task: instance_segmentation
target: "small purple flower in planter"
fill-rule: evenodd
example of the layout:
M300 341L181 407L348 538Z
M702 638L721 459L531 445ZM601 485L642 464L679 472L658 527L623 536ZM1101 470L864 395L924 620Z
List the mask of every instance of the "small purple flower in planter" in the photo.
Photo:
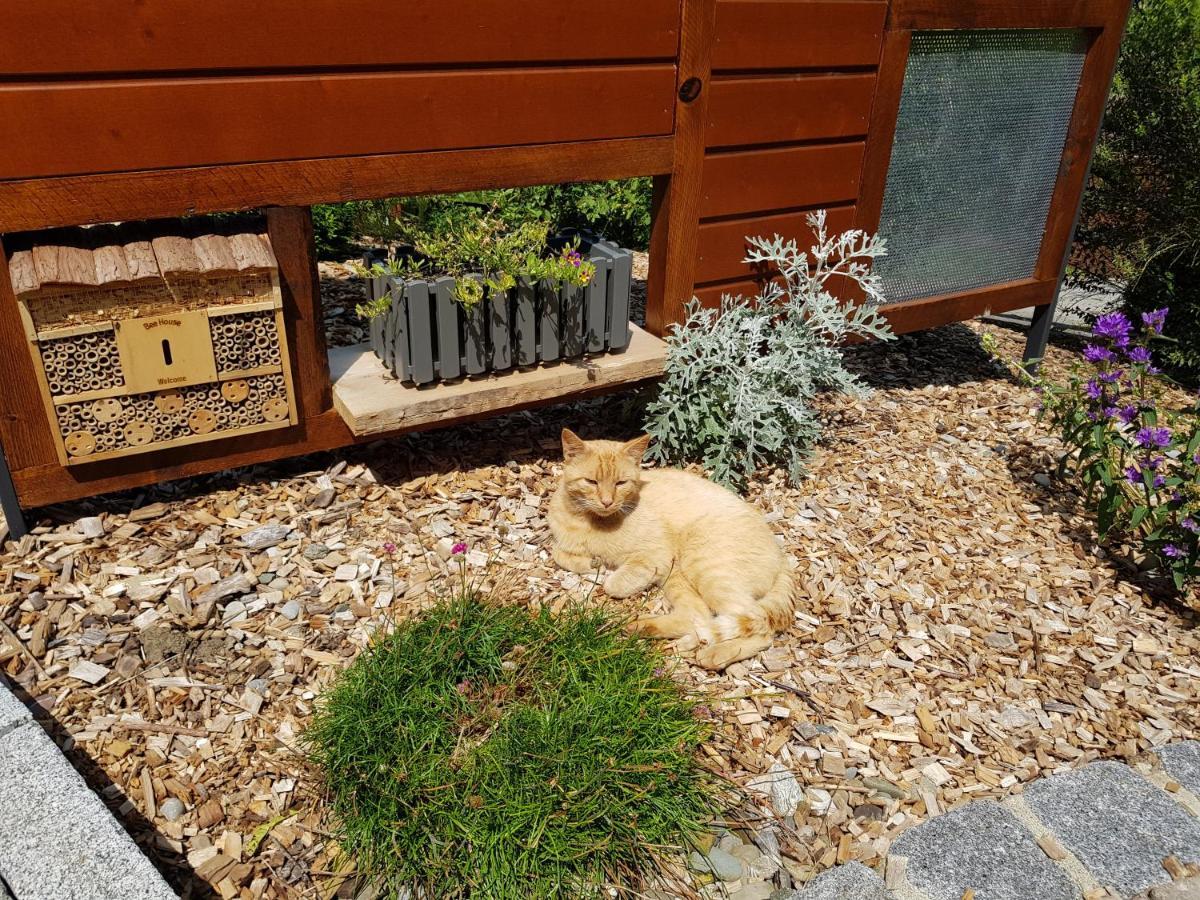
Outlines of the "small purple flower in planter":
M1127 357L1130 362L1136 364L1147 364L1151 362L1152 357L1148 348L1141 346L1135 346L1128 350Z
M1186 555L1184 551L1174 544L1168 543L1163 548L1163 554L1168 557L1175 559L1180 558Z
M1116 346L1122 348L1128 345L1132 324L1122 312L1114 312L1099 317L1093 327L1093 334L1112 340Z
M1117 410L1117 417L1125 424L1129 424L1137 418L1139 412L1138 408L1132 405L1127 405Z
M1105 347L1094 344L1088 344L1084 350L1084 358L1090 362L1096 363L1110 361L1115 357L1112 351Z
M1157 334L1162 334L1169 308L1165 307L1164 308L1140 314L1143 326Z
M1165 447L1170 444L1171 436L1171 432L1169 428L1163 427L1144 427L1136 432L1135 439L1140 447Z
M454 544L451 549L452 554L459 555L467 553L468 545L464 542L461 541Z

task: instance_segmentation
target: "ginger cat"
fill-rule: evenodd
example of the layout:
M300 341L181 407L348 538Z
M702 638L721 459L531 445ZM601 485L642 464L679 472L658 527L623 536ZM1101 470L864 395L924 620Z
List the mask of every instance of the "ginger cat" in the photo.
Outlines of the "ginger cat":
M562 434L565 467L559 486L550 503L548 519L554 539L553 558L559 566L582 575L592 570L594 560L613 569L604 582L605 591L614 598L629 597L656 584L662 586L671 608L667 615L637 619L632 627L650 636L669 639L691 637L703 645L697 652L697 661L706 668L720 669L768 648L774 635L790 625L794 606L792 581L785 556L759 511L728 490L691 473L672 469L644 470L639 466L650 439L646 435L629 442L585 441L566 428Z

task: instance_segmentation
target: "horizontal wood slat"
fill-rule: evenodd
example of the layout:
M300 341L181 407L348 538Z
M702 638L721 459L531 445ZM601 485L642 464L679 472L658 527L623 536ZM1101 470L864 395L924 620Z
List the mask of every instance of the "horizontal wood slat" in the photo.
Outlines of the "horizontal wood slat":
M752 212L848 203L857 198L864 148L860 141L842 144L809 146L710 154L705 158L701 208L701 217L706 218Z
M21 136L0 154L0 179L10 179L266 161L629 137L670 133L672 126L675 75L672 65L358 75L227 78L12 86L0 88L0 119L7 134ZM603 103L586 102L601 95Z
M701 224L696 279L700 284L751 275L750 267L743 261L747 249L745 240L747 236L771 237L776 234L789 239L795 238L800 248L807 248L813 243L814 235L807 221L808 212L801 211L767 216L745 218ZM830 234L836 234L853 227L855 212L854 206L842 206L827 210L827 228Z
M888 4L882 0L720 0L717 6L717 20L713 70L744 70L802 68L835 68L877 65Z
M937 327L952 322L963 321L988 313L1000 313L1050 303L1057 288L1057 281L1031 279L968 292L903 302L885 307L883 312L895 333L905 333Z
M620 23L620 40L611 29L593 27L574 6L553 0L289 0L140 0L36 0L0 4L0 76L39 74L411 66L437 64L673 58L678 40L679 0L611 0L603 6L606 20Z
M268 206L299 206L362 199L593 180L622 179L671 171L674 144L670 136L484 149L323 159L34 180L0 182L0 233L78 224L157 218Z
M797 75L773 77L728 78L715 81L712 86L708 110L707 143L709 147L792 142L860 136L867 134L875 83L874 73L824 76Z
M1121 21L1129 0L980 0L893 0L890 28L896 30L993 28L1103 28Z

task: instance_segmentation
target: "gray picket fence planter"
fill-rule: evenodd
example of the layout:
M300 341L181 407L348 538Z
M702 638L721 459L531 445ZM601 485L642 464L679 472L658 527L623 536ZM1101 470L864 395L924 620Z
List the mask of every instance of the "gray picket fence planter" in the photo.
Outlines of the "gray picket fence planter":
M508 292L496 294L486 288L484 299L468 310L454 299L454 278L409 279L388 275L368 279L368 295L372 301L390 295L389 310L370 321L370 343L375 354L398 379L417 385L625 349L630 340L629 301L632 272L632 253L607 241L581 235L580 252L597 267L595 276L585 288L551 281L530 282L524 278ZM382 260L368 256L367 266Z

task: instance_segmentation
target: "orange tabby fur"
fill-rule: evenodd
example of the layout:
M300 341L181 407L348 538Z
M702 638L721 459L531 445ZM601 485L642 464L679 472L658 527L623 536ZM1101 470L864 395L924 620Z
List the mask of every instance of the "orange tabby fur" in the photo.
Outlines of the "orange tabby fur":
M674 469L643 470L639 464L650 439L645 436L629 442L585 441L566 428L562 434L565 465L560 484L551 501L548 518L554 541L553 557L559 566L581 574L589 572L596 561L612 570L603 585L610 596L624 598L661 584L671 608L667 615L638 619L633 627L649 635L666 639L691 638L702 645L696 658L703 666L719 669L767 649L775 633L789 626L794 608L792 581L785 556L759 511L728 490L694 474Z

